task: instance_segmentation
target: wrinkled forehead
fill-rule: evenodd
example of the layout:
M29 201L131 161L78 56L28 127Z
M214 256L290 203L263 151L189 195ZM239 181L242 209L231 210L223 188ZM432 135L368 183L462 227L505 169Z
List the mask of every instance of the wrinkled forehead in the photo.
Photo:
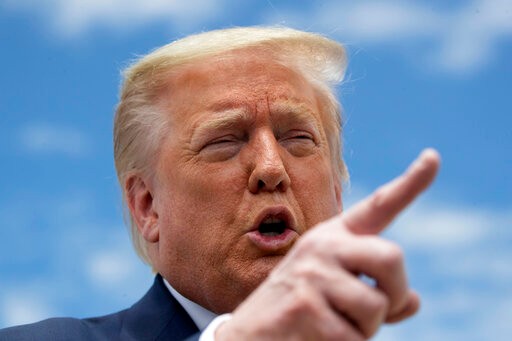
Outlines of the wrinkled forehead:
M260 105L277 106L292 102L294 106L303 106L320 115L322 98L320 92L298 71L282 62L279 57L270 52L256 48L247 48L239 50L229 51L218 55L206 57L181 66L173 71L163 97L166 101L165 106L168 112L178 114L184 112L192 113L196 112L225 109L232 107L256 107Z
M316 95L308 81L296 71L284 65L277 56L269 55L258 49L245 49L228 52L199 60L180 69L175 75L173 82L182 89L193 88L212 89L219 85L236 95L247 95L260 96L269 91L268 87L272 85L272 94L277 96L284 95L314 98ZM211 96L216 97L212 90ZM218 94L219 98L225 94Z

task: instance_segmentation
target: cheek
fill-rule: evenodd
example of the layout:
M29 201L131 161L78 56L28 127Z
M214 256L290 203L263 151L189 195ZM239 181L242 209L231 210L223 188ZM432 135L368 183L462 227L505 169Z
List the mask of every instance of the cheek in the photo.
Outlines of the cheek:
M236 208L241 201L246 185L246 180L243 174L229 163L218 163L220 164L201 166L196 164L189 167L185 166L168 173L163 187L167 187L166 202L161 209L167 213L167 224L174 229L178 229L183 233L188 234L195 233L204 238L204 234L188 230L191 225L211 232L220 232L215 230L228 225L235 219Z
M162 252L166 254L165 258L170 260L173 267L183 264L195 264L196 267L211 266L220 260L215 255L224 255L227 251L223 249L230 244L233 237L224 227L230 226L235 219L233 205L238 201L232 193L231 184L215 173L202 172L202 176L195 176L195 172L183 172L180 176L181 182L167 183L168 190L164 200L159 207L162 213L160 221Z
M333 176L330 164L323 161L316 161L314 167L310 164L300 168L296 167L293 173L292 188L304 215L305 221L308 228L330 218L339 212Z
M210 215L221 215L226 210L232 210L239 204L247 185L247 180L240 168L233 165L234 162L225 162L221 163L210 164L200 168L188 169L184 168L180 177L179 175L181 192L186 192L186 197L187 205L195 204L204 210L202 213Z

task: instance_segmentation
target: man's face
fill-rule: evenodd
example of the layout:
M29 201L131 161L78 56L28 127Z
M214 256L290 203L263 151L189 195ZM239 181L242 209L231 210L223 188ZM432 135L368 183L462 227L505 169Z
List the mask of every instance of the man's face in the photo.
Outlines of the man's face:
M207 59L183 67L173 76L162 102L170 127L159 152L153 189L153 205L158 215L157 222L159 237L153 262L157 270L182 294L216 313L231 311L257 287L303 233L316 224L338 213L341 207L340 190L333 166L324 126L330 120L321 112L322 104L320 95L301 75L252 50L242 50Z

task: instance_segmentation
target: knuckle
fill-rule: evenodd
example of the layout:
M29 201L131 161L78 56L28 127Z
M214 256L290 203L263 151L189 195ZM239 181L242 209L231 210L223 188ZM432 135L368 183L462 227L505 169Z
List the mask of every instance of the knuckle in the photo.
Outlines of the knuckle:
M329 267L326 267L324 263L320 260L315 258L309 258L311 259L306 259L297 264L292 274L293 280L297 283L305 286L309 288L313 288L318 291L322 289L325 285L333 280L332 271Z
M381 294L382 293L375 292L375 294L370 296L371 297L368 301L368 309L374 313L378 318L380 315L385 316L387 311L389 307L389 303L388 300L385 295Z
M365 326L362 331L366 339L373 336L378 330L380 326L384 321L388 311L389 307L389 302L387 298L382 294L376 291L375 294L370 296L373 297L368 301L367 305L369 310L369 317L368 322Z
M317 301L314 294L310 288L306 285L297 285L293 293L293 303L289 306L288 313L293 316L298 316L309 315L313 313L317 310Z
M363 336L357 333L351 326L348 322L343 323L339 323L330 330L328 334L327 340L343 340L360 341L364 340Z
M301 256L314 256L321 257L326 254L326 251L331 250L335 246L335 242L332 237L329 237L327 233L322 233L326 231L314 230L307 233L300 239L295 247L297 253Z
M372 208L376 211L378 211L385 210L387 205L386 206L387 202L385 199L386 195L384 187L378 187L373 193L370 199L370 204Z
M306 261L299 265L295 272L295 279L310 282L315 282L317 278L322 277L321 272L319 267L314 264L314 262L310 261Z
M308 253L317 248L314 236L310 233L307 233L300 239L295 247L295 250L300 254Z
M403 251L397 244L390 242L386 242L382 252L381 260L382 262L382 266L386 269L390 271L394 270L398 267L400 267L404 260L404 255Z

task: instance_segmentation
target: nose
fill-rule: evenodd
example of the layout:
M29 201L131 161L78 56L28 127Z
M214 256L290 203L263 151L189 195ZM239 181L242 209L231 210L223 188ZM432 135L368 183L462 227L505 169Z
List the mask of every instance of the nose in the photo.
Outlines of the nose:
M261 192L271 192L278 191L283 192L287 190L290 185L290 180L284 163L280 153L280 147L272 132L261 136L254 141L251 155L250 156L252 165L248 183L249 191L254 194Z

